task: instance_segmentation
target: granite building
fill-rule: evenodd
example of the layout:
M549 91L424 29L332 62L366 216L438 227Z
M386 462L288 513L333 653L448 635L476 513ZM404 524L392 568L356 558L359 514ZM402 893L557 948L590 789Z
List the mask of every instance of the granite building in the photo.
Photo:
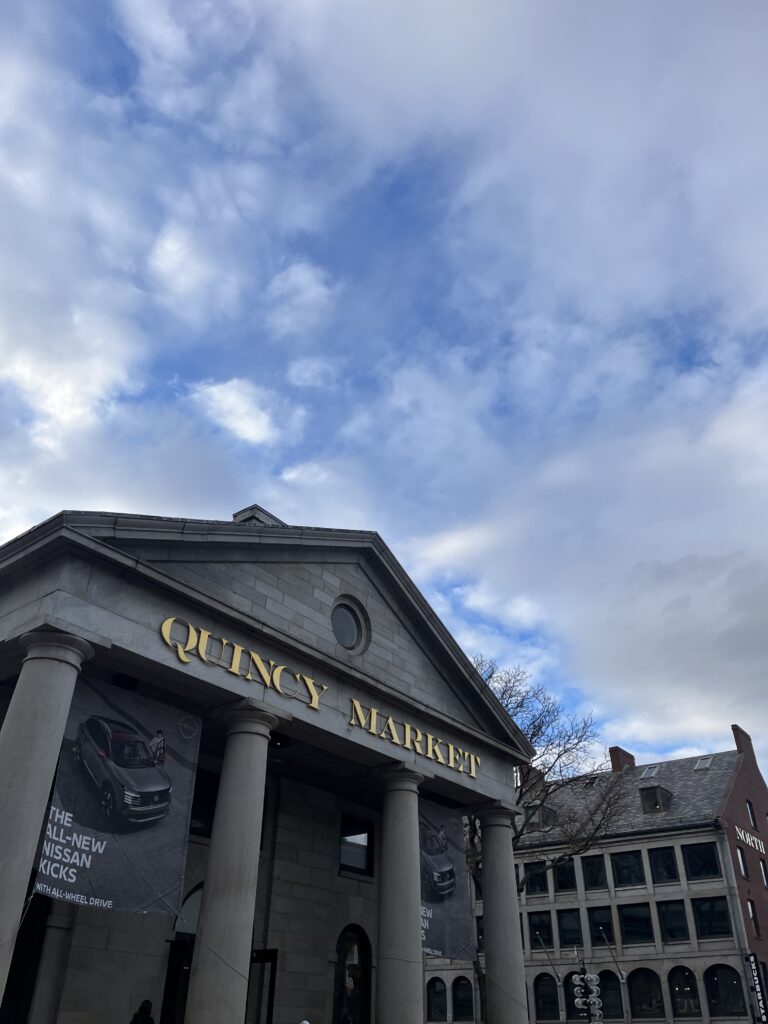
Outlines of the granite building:
M510 828L515 768L533 753L382 540L376 533L288 526L256 505L225 522L83 512L62 512L0 548L0 1018L4 1024L106 1024L126 1022L144 999L162 1024L327 1024L423 1024L424 996L420 895L419 799L425 797L454 814L471 807L483 822L488 1024L513 1024L527 1019ZM128 912L97 896L73 896L64 889L102 847L93 837L64 833L78 813L56 803L65 778L84 787L92 820L116 833L127 878L151 893L173 851L152 838L183 826L183 900L179 914ZM81 688L120 709L146 701L170 724L155 730L124 711L89 713L72 733L67 718ZM191 815L184 817L181 781L188 772ZM133 837L144 834L148 852L137 857ZM132 884L125 880L119 897L130 901ZM182 756L184 742L199 754ZM171 885L156 901L170 900Z
M527 835L517 853L526 883L521 902L530 1021L581 1020L570 979L583 959L589 971L599 976L604 1020L766 1021L765 993L768 989L768 853L768 795L748 733L734 724L735 749L708 755L637 766L634 757L619 747L611 748L612 772L585 779L566 791L568 801L599 801L601 787L617 784L621 787L621 809L601 838L600 845L575 858L564 859L562 841L546 827L546 808L542 808L542 828Z

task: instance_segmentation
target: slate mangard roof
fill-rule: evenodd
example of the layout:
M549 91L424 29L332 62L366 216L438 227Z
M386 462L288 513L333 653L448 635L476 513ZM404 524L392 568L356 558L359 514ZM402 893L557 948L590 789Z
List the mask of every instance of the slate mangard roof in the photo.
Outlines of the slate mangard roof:
M711 824L720 814L742 755L738 750L730 750L705 756L712 758L709 767L696 768L703 756L698 756L625 768L621 773L606 771L594 777L575 782L552 796L547 803L555 812L564 800L572 807L575 801L584 801L585 810L600 801L608 786L614 783L620 786L622 797L620 807L603 834L605 838L642 833L670 831L682 828ZM521 840L520 849L531 849L558 844L563 839L554 827L529 830ZM640 793L641 789L659 787L669 794L669 805L660 811L644 812ZM643 773L656 763L658 771L642 779Z

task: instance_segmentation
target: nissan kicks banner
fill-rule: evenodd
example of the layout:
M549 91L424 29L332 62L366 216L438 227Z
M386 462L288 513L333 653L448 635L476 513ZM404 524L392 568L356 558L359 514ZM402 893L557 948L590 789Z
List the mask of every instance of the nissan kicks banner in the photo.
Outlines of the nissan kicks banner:
M174 914L179 912L201 724L201 719L116 687L81 679L77 682L62 746L51 804L41 843L34 891L54 898L93 907Z
M476 956L475 918L466 856L464 827L461 815L442 806L419 798L422 943L424 955L459 960L474 960Z

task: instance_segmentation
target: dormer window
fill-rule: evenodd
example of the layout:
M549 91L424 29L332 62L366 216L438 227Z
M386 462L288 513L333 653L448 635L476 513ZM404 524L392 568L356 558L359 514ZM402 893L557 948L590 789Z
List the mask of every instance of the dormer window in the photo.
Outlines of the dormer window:
M712 756L708 755L700 758L697 762L694 770L703 770L709 768L712 762Z
M660 765L657 764L648 766L644 769L641 775L641 779L645 779L654 777L658 773Z
M661 786L653 786L640 789L641 802L644 813L659 813L668 809L671 803L672 794Z

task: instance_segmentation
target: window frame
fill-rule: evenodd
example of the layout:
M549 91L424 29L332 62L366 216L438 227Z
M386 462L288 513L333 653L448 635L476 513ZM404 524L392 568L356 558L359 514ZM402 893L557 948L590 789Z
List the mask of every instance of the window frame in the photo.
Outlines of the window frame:
M605 853L599 854L592 854L581 857L581 865L585 891L590 892L608 890L607 870L605 859ZM599 860L602 864L602 876L603 884L595 885L588 884L588 879L587 862L596 865Z
M742 847L737 845L736 847L737 861L740 873L742 878L749 880L749 870L745 852Z
M615 889L645 886L646 882L645 867L641 849L633 850L619 851L610 854L613 883ZM630 857L636 858L635 863L640 866L641 881L620 881L616 866L619 858L628 858Z
M680 879L679 866L677 859L676 849L673 845L663 847L655 847L647 849L652 885L664 885L677 883ZM653 855L659 855L668 852L671 856L675 871L674 877L657 878L655 867L656 859Z
M523 878L526 895L533 896L549 896L549 872L546 865L546 860L532 861L524 862L523 867ZM543 879L543 888L532 889L530 886L532 881L539 878Z
M552 869L554 889L555 893L565 893L577 891L576 867L574 858L569 859L558 863ZM573 884L563 887L560 882L560 870L570 868Z
M657 901L656 905L659 921L660 934L662 942L666 944L680 942L690 942L690 930L687 917L685 903L683 899ZM665 933L667 929L664 915L667 913L667 909L674 906L682 911L682 920L686 934L673 937Z
M561 949L567 949L575 946L579 947L583 946L583 931L580 910L579 908L561 908L556 911L558 939ZM576 942L572 941L564 941L561 920L564 915L575 915L578 931L578 938Z
M612 906L610 904L599 906L587 906L587 920L590 938L593 949L616 945L616 929L615 927ZM610 927L610 935L606 934L605 938L599 933L600 923L597 930L594 926L593 914L599 911L607 911L608 923Z
M719 895L705 897L693 898L691 902L696 934L698 940L717 939L733 936L733 924L727 897ZM702 916L704 905L709 903L718 904L725 907L728 926L728 931L720 930L704 933L700 925L704 919ZM710 918L714 920L715 912L714 907L710 912Z
M758 825L754 807L750 799L746 798L747 814L752 828L759 832L759 825Z
M359 817L351 813L341 812L339 828L339 873L350 873L357 876L371 878L375 877L375 824L372 820ZM349 836L364 835L368 838L365 845L366 855L366 861L363 867L353 864L344 863L343 856L345 845L345 839ZM359 849L364 844L352 844L346 843L354 849Z
M698 843L687 843L682 845L683 860L686 879L688 881L696 881L722 877L722 866L717 848L717 844L713 841L706 841ZM692 874L690 870L690 858L694 856L692 851L704 849L706 848L712 851L717 865L717 872L705 874Z
M528 930L530 945L530 950L532 953L544 949L554 949L554 933L552 923L552 917L551 910L547 910L528 911ZM541 929L537 929L539 936L534 933L533 919L534 917L546 919L549 936L549 942L544 941L544 937L540 935Z
M621 904L617 907L623 946L650 944L655 943L656 939L652 912L650 902L638 902L640 903ZM650 937L638 938L627 938L627 928L625 924L625 914L641 908L647 910L647 919L650 929Z

